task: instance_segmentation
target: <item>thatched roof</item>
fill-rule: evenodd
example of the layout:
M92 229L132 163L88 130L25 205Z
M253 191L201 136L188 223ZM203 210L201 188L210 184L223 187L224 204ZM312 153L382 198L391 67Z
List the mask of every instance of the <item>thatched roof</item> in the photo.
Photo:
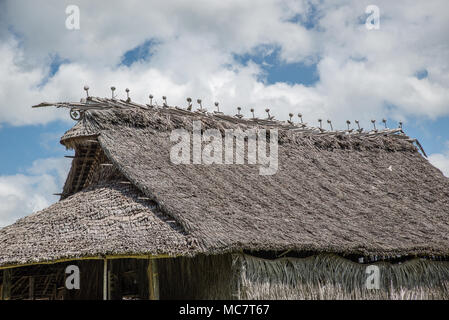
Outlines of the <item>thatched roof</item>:
M62 138L61 142L71 148L86 146L86 141L98 140L97 149L88 148L83 154L94 154L100 150L111 164L142 193L157 204L163 215L171 217L183 228L186 234L198 242L198 250L207 253L216 253L240 250L289 250L384 256L409 255L436 255L449 256L449 181L419 153L412 140L400 130L387 130L367 133L349 132L324 132L315 128L272 121L248 120L163 107L143 106L124 101L90 98L94 109L86 109L82 120ZM176 165L170 162L170 132L175 128L192 129L192 120L201 120L204 128L243 128L258 127L279 129L279 168L276 174L262 177L255 165ZM74 162L62 198L70 197L47 209L70 218L66 223L73 229L89 230L73 211L76 203L85 201L88 193L78 191L90 183L88 171L95 167L94 163L84 161L82 167ZM57 244L50 258L74 252L80 255L100 252L91 238L87 237L76 250ZM172 252L186 238L170 238L168 233L165 241L152 247L143 240L140 250L137 239L132 248L141 252L154 250ZM0 239L10 239L15 230L24 230L23 221L48 215L43 213L24 219L0 232ZM32 240L22 232L12 239L28 254L25 244L32 245ZM102 229L106 240L117 225L104 223ZM35 233L34 241L47 238L52 229L42 233ZM143 232L125 236L149 238ZM113 208L117 198L106 196ZM126 251L121 243L113 252ZM153 225L148 225L148 234L152 234ZM56 232L52 239L64 238ZM1 252L11 246L2 244ZM35 220L35 225L47 223L43 221ZM181 245L181 252L190 252ZM78 200L67 205L75 196ZM113 250L109 246L102 251ZM98 227L105 221L99 220Z
M174 221L170 221L158 210L156 205L146 200L139 200L142 195L132 184L124 184L113 180L91 186L82 191L43 210L30 215L19 220L14 224L2 229L0 233L0 265L7 265L28 264L37 262L86 257L98 257L120 255L139 255L143 254L154 255L168 254L172 255L183 254L195 251L195 241L183 231L182 227Z

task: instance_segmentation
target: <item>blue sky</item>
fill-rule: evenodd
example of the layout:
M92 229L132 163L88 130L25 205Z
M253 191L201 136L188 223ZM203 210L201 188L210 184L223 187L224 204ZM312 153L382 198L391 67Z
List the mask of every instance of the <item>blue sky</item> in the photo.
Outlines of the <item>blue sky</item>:
M376 1L381 13L379 30L368 30L365 26L367 2L343 0L337 4L327 0L263 1L257 5L235 0L205 5L202 1L156 1L133 6L117 0L103 3L82 0L64 1L49 0L45 2L5 0L0 5L0 145L2 152L0 166L0 226L48 205L58 199L51 194L60 192L71 162L63 156L72 153L59 144L59 137L74 124L66 111L31 109L31 105L44 101L76 101L85 96L82 87L88 83L92 95L110 96L110 86L115 85L120 98L125 96L124 88L130 87L133 100L145 102L151 92L159 102L161 95L167 95L170 104L184 106L186 96L201 98L206 106L218 101L223 112L234 114L238 105L247 116L251 107L256 108L256 114L264 114L265 107L270 107L277 119L287 119L288 112L303 113L305 122L317 126L317 118L332 119L334 128L346 128L345 119L359 119L364 128L372 128L369 120L387 118L389 127L394 127L402 119L406 133L420 141L433 164L449 176L449 16L449 3L438 0L420 2L394 1ZM64 24L68 16L65 10L68 4L78 5L80 12L80 30L68 30Z
M306 63L302 62L288 63L281 60L279 54L280 49L276 47L272 47L270 48L263 48L255 51L255 53L236 54L233 56L236 62L244 65L248 65L248 63L255 63L263 70L258 79L258 80L269 84L281 83L296 84L302 84L309 87L319 81L319 75L316 63Z

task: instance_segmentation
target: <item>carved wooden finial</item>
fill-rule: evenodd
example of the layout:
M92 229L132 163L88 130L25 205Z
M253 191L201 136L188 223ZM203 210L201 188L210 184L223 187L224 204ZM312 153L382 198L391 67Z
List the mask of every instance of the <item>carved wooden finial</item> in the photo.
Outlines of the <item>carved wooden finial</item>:
M84 89L86 92L87 98L89 98L89 91L88 93L89 89L89 86L85 85L84 88Z
M131 100L130 96L129 95L130 90L131 89L127 88L125 90L127 94L127 102L130 102Z
M186 100L188 103L187 110L190 111L192 110L192 99L189 97L187 97Z

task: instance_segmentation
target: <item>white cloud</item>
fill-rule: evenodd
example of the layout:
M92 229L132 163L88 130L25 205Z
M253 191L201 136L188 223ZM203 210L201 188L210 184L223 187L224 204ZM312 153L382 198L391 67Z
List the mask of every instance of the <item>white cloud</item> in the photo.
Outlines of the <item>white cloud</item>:
M24 48L29 58L33 60L45 59L50 51L74 61L87 61L97 65L112 65L117 63L123 53L150 38L160 39L165 42L181 38L199 37L205 45L212 44L225 51L244 52L261 43L277 42L290 46L288 39L279 35L286 34L301 42L305 42L310 35L304 33L304 27L289 23L286 19L305 9L305 7L269 0L261 0L255 5L250 2L234 0L212 2L207 0L196 0L187 2L182 0L145 2L133 0L125 2L114 0L103 3L84 0L63 1L59 0L51 0L40 4L30 1L6 1L4 17L6 24L11 24L15 33L24 37ZM70 4L79 5L81 27L79 31L65 29L65 7Z
M433 118L449 114L449 50L447 36L449 29L449 6L446 1L406 2L377 1L381 11L381 30L368 31L360 21L365 15L365 4L358 1L342 1L337 5L332 1L258 1L257 5L241 1L202 1L139 2L110 1L106 3L87 1L70 1L80 6L81 20L81 31L65 30L65 8L68 1L49 1L45 3L6 1L3 15L4 25L10 25L9 31L0 32L0 70L9 76L0 78L0 121L15 124L43 123L56 119L68 119L66 112L30 110L29 106L44 100L77 100L83 95L82 86L88 82L93 95L110 96L109 87L114 84L124 97L123 88L130 87L133 100L146 101L150 92L158 96L167 95L171 103L185 105L185 96L198 96L208 103L219 100L224 111L234 113L237 106L243 106L245 110L254 107L261 115L266 106L270 106L277 118L286 119L288 112L303 112L310 122L316 123L316 117L331 117L337 126L344 127L344 119L356 117L363 121L386 116L398 120L417 115ZM288 62L303 62L318 61L320 81L312 86L279 84L268 85L258 81L263 71L256 65L240 66L233 59L233 54L251 53L262 45L280 46L280 58ZM149 39L155 39L159 42L152 50L153 55L150 62L140 62L129 67L118 67L122 54ZM38 86L48 73L49 55L69 60L46 85ZM291 18L300 17L306 19L313 3L316 9L316 27L309 29L292 22ZM418 81L414 74L427 69L428 77ZM20 42L13 40L12 34L19 35Z
M45 123L57 119L63 119L63 113L53 110L48 110L32 111L31 106L54 96L53 94L38 87L40 83L46 75L46 68L28 66L24 60L23 51L16 40L8 38L0 44L0 82L0 123L5 122L17 125L39 123Z
M47 158L49 159L41 159L34 161L32 166L26 170L26 174L6 175L0 176L0 228L12 223L19 218L49 206L52 203L59 199L51 194L61 191L70 166L70 161L66 159Z
M446 142L447 149L445 152L432 154L428 157L428 159L432 165L436 167L441 170L446 177L449 177L449 141Z

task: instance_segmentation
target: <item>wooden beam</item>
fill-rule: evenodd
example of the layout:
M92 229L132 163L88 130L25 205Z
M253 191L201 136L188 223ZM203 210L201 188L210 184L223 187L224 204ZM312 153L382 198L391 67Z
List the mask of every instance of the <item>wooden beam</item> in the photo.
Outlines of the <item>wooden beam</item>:
M45 286L43 291L42 294L43 295L45 296L47 292L50 282L51 284L52 275L47 275L49 276L46 276L45 280L44 284L45 282Z
M77 161L81 160L86 161L93 161L96 159L93 157L77 156L63 156L66 158L70 158Z
M147 274L148 278L149 295L149 299L152 300L159 300L159 278L157 264L157 260L153 259L149 259L148 262Z
M155 300L159 300L159 275L157 265L157 260L153 259L151 259L150 262L152 263L153 275L153 276L154 296Z
M35 280L33 276L30 276L29 279L29 298L30 300L34 300L34 290Z
M6 270L3 270L3 277L2 296L2 300L10 300L11 298L11 290L12 274L12 270L8 269L4 269Z
M148 288L148 296L149 300L155 300L154 297L154 291L153 280L153 276L151 260L148 260L147 272Z
M108 300L108 263L106 257L104 260L103 277L103 300Z
M0 269L1 270L11 269L20 267L36 265L46 265L59 263L75 261L94 260L105 260L104 256L86 256L84 257L77 257L71 258L59 259L48 261L44 261L27 263L23 264L7 265L1 266ZM152 259L173 258L178 257L178 255L160 254L161 255L150 256L146 254L140 255L109 255L105 257L109 260L112 259Z
M107 286L108 290L107 295L107 300L111 300L112 294L112 275L111 264L110 262L108 273L108 279Z

